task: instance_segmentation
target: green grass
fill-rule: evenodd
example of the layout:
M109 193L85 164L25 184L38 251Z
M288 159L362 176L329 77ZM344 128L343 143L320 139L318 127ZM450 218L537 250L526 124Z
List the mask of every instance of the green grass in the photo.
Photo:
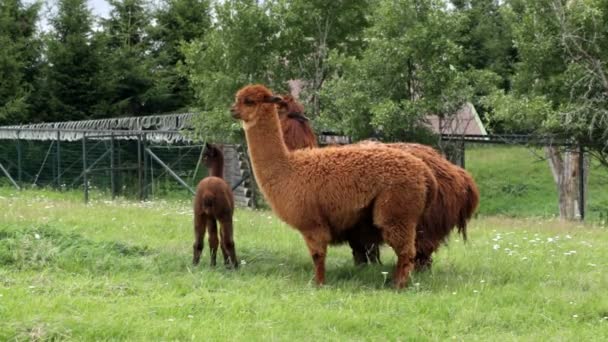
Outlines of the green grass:
M547 161L543 157L543 150L516 146L468 146L466 152L466 167L473 175L478 185L481 194L479 212L483 216L504 215L512 217L559 217L557 189ZM589 178L586 220L598 222L608 222L608 170L593 162Z
M319 289L312 284L312 263L299 233L289 228L268 211L239 210L235 219L235 237L238 256L244 263L237 271L209 267L206 247L201 267L191 267L192 222L190 203L173 201L148 203L96 201L86 206L77 198L48 191L25 191L17 193L8 188L0 188L0 340L234 340L255 341L280 340L462 340L606 340L608 336L608 248L607 227L564 223L549 219L479 218L470 225L470 240L466 245L456 236L436 255L433 271L413 274L408 289L398 292L391 289L382 272L392 273L395 257L389 248L382 249L384 266L353 267L349 249L344 246L330 248L327 264L327 285Z

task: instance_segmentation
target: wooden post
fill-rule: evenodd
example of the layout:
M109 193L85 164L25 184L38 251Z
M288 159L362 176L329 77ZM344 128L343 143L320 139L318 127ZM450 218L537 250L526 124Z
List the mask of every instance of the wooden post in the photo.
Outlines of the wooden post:
M464 135L463 138L461 142L460 155L460 167L465 168L465 146Z

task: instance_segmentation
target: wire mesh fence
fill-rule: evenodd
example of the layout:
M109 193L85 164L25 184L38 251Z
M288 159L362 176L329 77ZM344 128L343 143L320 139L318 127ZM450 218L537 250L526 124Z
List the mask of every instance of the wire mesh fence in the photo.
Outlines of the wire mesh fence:
M192 197L197 183L209 173L200 160L205 145L184 139L172 139L177 132L91 131L82 130L77 132L65 130L48 130L44 136L37 133L37 139L22 139L18 131L13 137L4 130L0 146L0 163L4 177L0 177L0 184L22 188L51 187L62 191L69 190L82 190L85 202L91 195L114 198L118 196L131 199L181 198L188 199ZM247 206L252 205L250 183L241 181L249 175L236 146L226 145L224 151L228 158L225 178L229 184L233 185L237 202Z

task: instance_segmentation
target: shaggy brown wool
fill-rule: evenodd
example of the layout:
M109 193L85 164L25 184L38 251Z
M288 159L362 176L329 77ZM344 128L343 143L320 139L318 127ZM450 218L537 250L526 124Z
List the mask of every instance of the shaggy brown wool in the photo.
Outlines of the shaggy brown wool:
M397 149L354 146L288 151L285 146L275 103L282 101L262 85L251 85L239 90L231 110L233 117L242 120L255 177L264 196L277 216L300 232L303 236L315 265L315 279L318 284L324 284L327 246L362 219L370 211L373 225L377 227L382 238L397 253L397 263L393 277L396 288L406 286L410 271L414 268L416 227L435 197L437 185L430 169L420 159Z
M472 216L479 202L479 194L476 184L468 172L448 161L434 149L425 145L410 143L385 144L389 147L404 150L421 159L431 168L438 184L438 195L418 228L416 238L416 268L429 268L432 263L432 255L447 238L454 227L458 227L458 231L466 241L467 236L466 231L468 221Z
M221 149L214 145L206 144L203 156L203 162L209 170L209 176L200 181L197 187L194 202L194 225L195 241L193 247L193 264L196 265L200 262L200 258L203 248L205 231L208 230L209 234L208 240L210 249L211 265L215 267L218 246L220 242L218 236L217 221L221 228L221 248L225 264L237 268L238 264L233 237L233 223L234 199L231 187L223 180L223 170L224 158Z
M278 112L284 139L287 148L291 151L298 149L317 147L317 139L309 123L308 119L304 114L304 107L290 95L281 95L282 101L277 104Z
M416 268L429 268L432 263L432 255L448 237L453 228L457 227L466 241L466 226L478 205L479 195L475 182L467 171L449 162L433 148L424 145L403 143L385 144L369 141L363 141L359 145L385 146L399 149L408 152L421 159L430 167L439 184L439 195L435 201L429 215L417 229L416 242ZM371 217L366 217L353 228L332 243L348 242L351 247L355 264L374 263L380 263L380 256L379 247L382 243L380 232L373 226ZM286 145L299 147L314 147L303 136L315 136L310 125L295 125L286 130L282 119L281 121ZM279 117L285 117L288 111L293 112L304 109L292 96L283 96L283 102L278 105Z

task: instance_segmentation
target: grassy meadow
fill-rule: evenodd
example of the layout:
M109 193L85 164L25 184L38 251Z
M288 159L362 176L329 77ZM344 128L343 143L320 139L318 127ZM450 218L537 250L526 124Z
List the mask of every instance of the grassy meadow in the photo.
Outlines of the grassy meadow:
M313 283L313 266L300 233L286 226L269 211L238 210L235 217L235 241L241 265L237 271L210 266L207 245L200 266L191 267L192 219L190 197L182 195L143 203L124 200L109 201L106 193L93 190L90 205L83 205L81 191L26 190L18 192L7 186L0 186L0 341L51 340L180 340L214 341L235 340L257 341L326 340L368 341L383 340L608 340L608 226L608 172L595 167L591 172L587 224L564 223L557 220L556 190L546 161L538 159L542 152L518 147L480 147L467 149L467 168L473 173L482 194L479 215L470 223L468 243L455 235L436 255L432 271L413 273L408 288L398 293L389 286L396 256L389 247L382 248L383 265L355 267L347 246L330 247L327 263L327 285L318 289Z
M522 340L600 340L608 338L608 248L607 228L597 225L566 224L550 219L523 219L500 217L477 218L470 226L470 239L465 245L457 235L437 254L432 271L413 274L408 289L398 292L390 287L389 279L395 259L391 249L382 249L383 266L353 267L349 249L344 246L330 248L327 265L327 285L319 289L312 284L312 264L301 236L267 211L238 210L235 219L237 252L242 264L238 271L210 267L207 247L200 267L190 266L192 235L190 202L176 201L142 203L96 200L85 206L77 196L41 190L16 192L8 188L0 189L0 340L285 340Z

